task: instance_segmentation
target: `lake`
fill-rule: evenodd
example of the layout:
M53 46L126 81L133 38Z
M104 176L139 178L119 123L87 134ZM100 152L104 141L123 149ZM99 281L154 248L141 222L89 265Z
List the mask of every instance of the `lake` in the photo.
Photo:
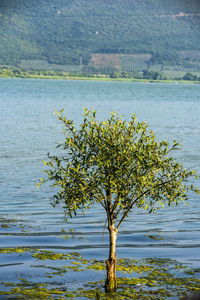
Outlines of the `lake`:
M47 249L66 253L74 251L79 253L87 259L105 260L108 255L108 240L107 231L104 235L105 215L101 208L96 207L86 212L85 216L79 215L68 223L64 221L62 208L53 208L49 200L53 192L49 187L44 185L37 191L36 183L43 175L43 159L46 159L48 151L55 154L57 142L63 139L62 132L62 125L53 114L55 107L58 111L64 107L64 113L78 125L81 121L84 107L97 110L97 118L102 119L108 117L111 111L118 112L128 119L132 113L135 113L139 121L146 121L159 139L176 140L181 142L183 146L181 151L176 152L176 157L188 168L196 169L200 174L200 85L111 82L46 80L24 79L0 79L0 176L0 248L14 248ZM191 195L187 205L181 205L175 209L165 208L156 215L149 215L140 210L134 210L130 217L121 227L117 241L117 252L118 258L135 258L139 259L152 257L173 259L190 266L200 267L200 197ZM14 253L5 253L0 255L1 279L7 282L17 282L20 276L30 277L32 281L41 279L44 274L39 272L37 268L33 268L34 258L30 254L21 255ZM64 277L68 282L84 280L84 276L77 273L70 278ZM87 280L93 280L100 275L87 272ZM105 278L103 273L100 278Z

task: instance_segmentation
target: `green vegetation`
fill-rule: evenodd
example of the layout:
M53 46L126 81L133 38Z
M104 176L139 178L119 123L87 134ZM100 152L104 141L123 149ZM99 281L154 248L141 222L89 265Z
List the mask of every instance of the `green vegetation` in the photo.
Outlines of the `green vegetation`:
M162 73L160 73L157 71L153 71L143 70L143 78L147 79L151 79L156 80L162 79Z
M187 72L183 77L184 80L193 81L200 81L200 75L198 78L198 76L191 73L192 72Z
M40 230L40 227L36 228L37 227L31 226L26 224L26 225L20 220L14 218L10 218L10 219L0 217L0 229L4 230L2 231L4 232L9 229L13 229L20 230L21 233L27 232L31 229L38 230L36 231ZM10 233L6 233L7 236Z
M200 50L199 28L200 24L199 20L200 14L199 0L181 0L173 1L145 0L141 1L133 0L112 0L108 1L98 0L92 0L88 2L87 0L68 1L62 0L57 1L41 0L35 0L34 2L23 0L1 0L0 5L0 33L1 37L0 54L0 64L9 65L20 65L22 60L38 60L45 61L52 64L65 65L88 65L93 53L115 53L128 54L147 53L153 55L152 60L158 62L178 63L182 60L176 55L181 51L194 51ZM181 57L185 60L185 53Z
M139 260L135 259L118 259L118 291L105 295L103 279L95 282L86 281L82 282L72 282L69 284L64 283L67 274L73 278L73 272L80 272L85 275L89 271L101 278L106 271L104 262L91 259L87 260L78 253L70 253L64 254L47 250L24 248L0 248L0 255L4 256L6 255L15 257L15 261L20 258L20 261L26 260L28 255L31 260L32 268L35 271L42 272L44 275L39 283L37 280L31 280L31 276L26 277L26 275L20 272L17 275L15 282L10 282L5 280L0 282L0 296L10 299L74 299L84 297L87 299L124 299L168 299L180 297L189 294L193 293L199 289L200 281L200 268L191 268L180 263L174 260L162 258L148 258ZM78 288L74 287L78 284Z
M121 224L131 213L132 209L144 209L150 213L154 213L165 205L173 207L181 202L188 200L188 192L194 192L199 194L199 190L189 180L198 178L194 171L186 169L170 155L181 146L174 140L172 146L166 141L157 142L154 133L148 130L148 126L143 122L137 122L134 114L129 122L123 121L123 117L113 113L108 120L97 122L95 111L91 112L85 109L82 123L77 130L73 122L62 115L62 111L57 113L59 120L63 123L65 140L56 147L61 147L64 151L61 157L49 154L49 162L44 161L46 178L40 180L39 185L50 180L52 188L56 188L56 193L53 197L52 206L62 203L66 216L73 217L77 215L78 211L83 211L88 209L93 205L97 203L105 209L105 218L109 234L109 256L106 262L107 276L105 287L108 292L116 291L116 245L117 235Z
M24 78L47 79L51 79L74 80L84 80L107 81L114 81L143 82L156 82L171 83L175 82L184 83L200 83L200 73L192 74L194 73L188 72L186 73L177 71L174 72L169 70L169 75L167 75L166 71L162 72L156 71L143 70L143 72L135 72L137 73L129 72L123 72L117 71L107 72L107 74L103 73L89 73L85 72L77 73L59 72L53 71L41 71L31 70L31 71L19 69L10 69L3 67L5 68L0 68L0 78Z

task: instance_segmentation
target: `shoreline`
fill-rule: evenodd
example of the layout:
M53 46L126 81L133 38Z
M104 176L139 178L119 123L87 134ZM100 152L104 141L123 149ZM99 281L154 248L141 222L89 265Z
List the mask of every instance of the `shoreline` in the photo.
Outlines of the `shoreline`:
M164 80L164 79L159 80L147 79L127 78L120 78L100 77L72 76L68 76L50 75L46 75L28 74L21 76L16 76L5 74L7 75L0 74L0 78L8 78L13 79L11 78L20 79L39 79L58 80L69 80L92 81L111 82L131 82L150 83L161 83L188 84L200 84L200 81L178 80L172 79L168 79Z

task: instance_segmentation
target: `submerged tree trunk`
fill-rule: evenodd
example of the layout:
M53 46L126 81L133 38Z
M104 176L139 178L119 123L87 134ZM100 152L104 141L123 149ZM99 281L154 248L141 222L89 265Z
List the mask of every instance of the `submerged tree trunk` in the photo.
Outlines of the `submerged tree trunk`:
M109 257L107 261L106 260L107 278L105 284L105 288L106 292L112 292L116 291L117 286L116 273L116 244L117 234L117 230L114 226L114 224L108 227L110 240L110 246Z

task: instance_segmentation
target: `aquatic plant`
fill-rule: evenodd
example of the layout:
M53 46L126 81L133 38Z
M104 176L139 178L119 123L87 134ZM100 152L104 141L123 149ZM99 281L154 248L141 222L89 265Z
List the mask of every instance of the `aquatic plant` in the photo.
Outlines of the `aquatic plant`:
M31 281L29 276L27 277L19 272L16 282L1 282L0 296L8 297L8 299L73 299L139 299L170 299L179 297L193 293L199 289L200 283L200 269L184 265L174 260L169 259L149 258L140 260L132 259L118 259L118 274L117 283L118 287L117 292L105 293L104 286L104 280L89 282L88 280L73 282L67 285L63 283L66 280L59 280L64 279L67 274L71 274L70 278L74 272L81 272L85 275L88 271L100 274L106 272L106 267L104 261L97 261L93 259L87 260L80 254L75 252L65 254L58 252L40 249L20 248L8 248L6 249L0 249L0 255L10 255L14 254L20 256L21 259L29 253L32 257L32 269L36 268L40 272L46 271L42 282L36 282L37 278ZM78 288L74 287L78 284ZM42 262L42 264L37 263Z

